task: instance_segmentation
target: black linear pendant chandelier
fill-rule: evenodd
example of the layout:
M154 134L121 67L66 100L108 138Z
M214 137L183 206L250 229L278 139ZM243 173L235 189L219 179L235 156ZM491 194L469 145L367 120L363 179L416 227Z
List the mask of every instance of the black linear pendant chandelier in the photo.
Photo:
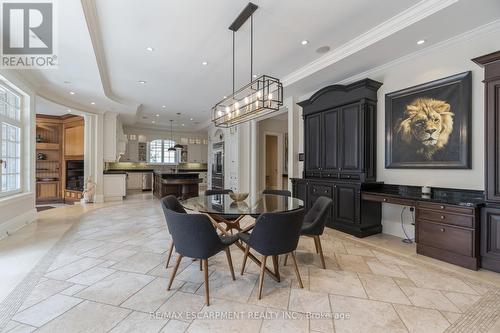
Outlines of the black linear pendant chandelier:
M283 103L283 86L279 79L266 75L253 79L253 13L257 10L258 6L250 2L242 11L228 29L232 31L233 37L232 41L233 60L232 75L233 87L232 94L217 103L212 109L212 122L218 127L231 127L236 125L268 114L279 110ZM251 36L250 40L251 44L250 65L250 83L235 91L235 34L239 29L249 18L251 26L250 31Z

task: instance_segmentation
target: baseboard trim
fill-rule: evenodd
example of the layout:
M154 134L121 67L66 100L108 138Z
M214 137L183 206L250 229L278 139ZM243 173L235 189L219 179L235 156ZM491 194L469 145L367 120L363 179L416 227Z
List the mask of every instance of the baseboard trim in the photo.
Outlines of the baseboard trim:
M35 221L37 216L37 212L36 209L32 209L5 222L0 225L0 239L4 238L19 230L25 226Z

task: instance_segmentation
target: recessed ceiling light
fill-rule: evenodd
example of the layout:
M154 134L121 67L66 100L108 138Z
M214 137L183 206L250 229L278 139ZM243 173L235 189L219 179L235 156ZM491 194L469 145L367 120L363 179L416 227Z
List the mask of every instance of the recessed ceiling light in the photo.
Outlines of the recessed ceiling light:
M191 118L189 119L192 121L195 119Z
M153 47L147 47L146 50L151 52L155 50L154 49Z
M155 124L155 121L153 119L152 124Z
M70 91L69 94L74 95L75 95L75 92L74 91Z
M223 96L224 99L228 98L226 97L228 96Z
M68 109L67 112L70 113L73 111L70 109Z
M423 39L420 40L418 40L417 43L419 45L421 45L425 43L427 41Z
M147 82L143 80L140 80L139 82L140 84L144 84Z
M166 107L166 105L164 105L161 107L165 109Z
M182 124L183 128L185 125L186 124Z
M160 117L160 115L158 114L156 114L156 117Z
M307 40L302 40L301 43L302 45L306 45L310 42Z
M91 105L95 105L96 103L95 102L91 102Z
M202 64L204 66L208 65L208 62L207 61L203 61Z

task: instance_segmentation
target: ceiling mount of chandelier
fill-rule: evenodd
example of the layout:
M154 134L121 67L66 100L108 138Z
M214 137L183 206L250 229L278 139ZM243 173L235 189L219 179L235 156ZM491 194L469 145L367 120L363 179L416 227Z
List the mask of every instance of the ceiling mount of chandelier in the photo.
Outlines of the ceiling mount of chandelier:
M233 33L233 89L233 93L216 104L212 109L212 122L218 127L230 127L268 114L279 110L283 103L283 86L279 79L267 75L263 75L257 78L253 79L253 14L258 6L250 2L242 11L229 28ZM251 25L250 31L251 35L250 75L250 83L235 91L235 33L248 19L250 17Z

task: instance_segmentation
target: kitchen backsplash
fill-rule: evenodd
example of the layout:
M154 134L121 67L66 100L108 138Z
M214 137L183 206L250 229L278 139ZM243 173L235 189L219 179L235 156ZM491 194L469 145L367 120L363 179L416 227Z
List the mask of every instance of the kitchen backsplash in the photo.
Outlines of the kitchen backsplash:
M189 169L197 170L202 169L207 169L207 163L180 163L176 166L168 165L157 165L141 162L107 162L105 166L105 170L112 170L121 169L119 170L128 169L152 169L162 171L168 171L178 169L188 170Z

